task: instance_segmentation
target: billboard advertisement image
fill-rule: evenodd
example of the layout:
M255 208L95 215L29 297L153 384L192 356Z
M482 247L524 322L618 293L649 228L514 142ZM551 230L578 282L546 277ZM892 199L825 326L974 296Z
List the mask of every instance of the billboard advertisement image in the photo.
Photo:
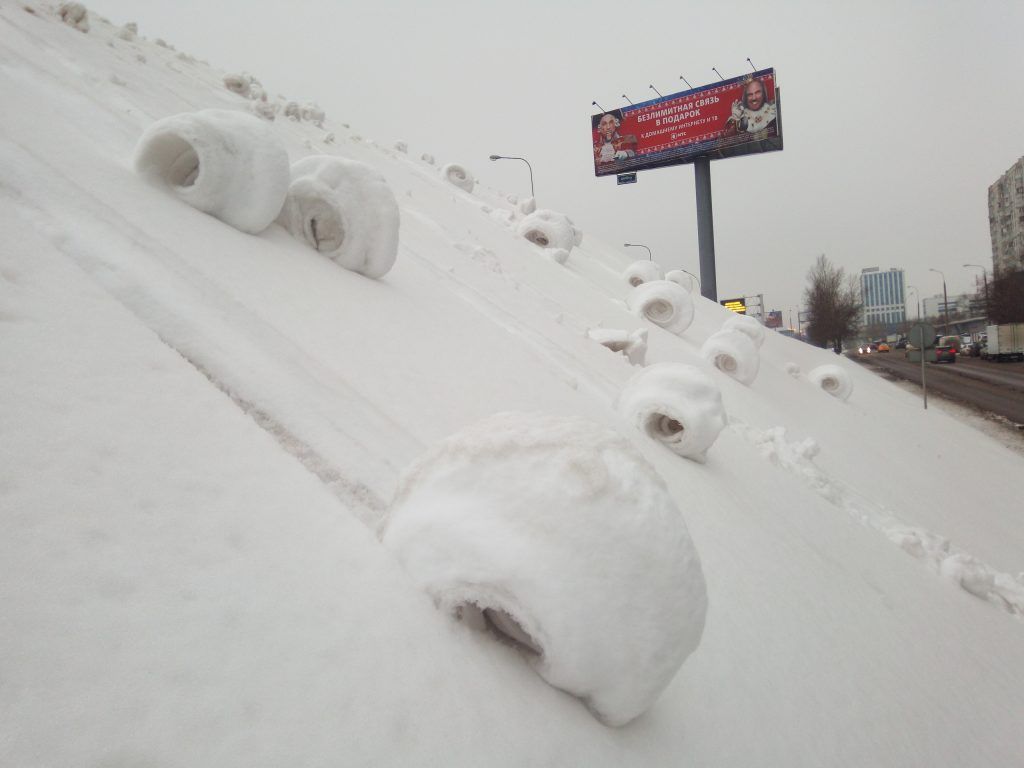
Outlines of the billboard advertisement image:
M593 115L591 119L595 176L601 176L687 163L700 156L716 159L782 149L781 113L774 69L766 69L718 83L670 95L647 102Z

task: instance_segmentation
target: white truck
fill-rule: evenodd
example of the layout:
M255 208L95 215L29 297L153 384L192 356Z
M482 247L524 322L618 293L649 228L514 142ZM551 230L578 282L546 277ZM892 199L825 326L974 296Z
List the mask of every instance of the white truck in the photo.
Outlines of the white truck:
M1024 361L1024 323L1008 323L1010 324L991 325L987 326L987 346L984 352L985 359L998 361L1015 360Z

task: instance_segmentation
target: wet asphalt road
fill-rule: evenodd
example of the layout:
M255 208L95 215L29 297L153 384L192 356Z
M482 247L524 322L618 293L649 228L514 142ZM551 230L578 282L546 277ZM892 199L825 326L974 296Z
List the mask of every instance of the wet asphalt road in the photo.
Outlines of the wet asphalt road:
M928 394L937 393L952 401L1000 416L1024 429L1024 363L1011 362L1001 363L982 360L978 358L958 356L956 363L925 363ZM921 364L907 361L902 349L888 353L852 354L853 359L880 374L892 378L898 378L920 386L921 378Z

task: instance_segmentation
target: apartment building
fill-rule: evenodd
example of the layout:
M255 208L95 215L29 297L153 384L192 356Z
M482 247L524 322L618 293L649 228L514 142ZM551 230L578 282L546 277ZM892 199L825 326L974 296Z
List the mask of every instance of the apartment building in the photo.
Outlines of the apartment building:
M1024 157L1022 157L993 184L988 188L988 204L993 263L993 272L996 279L1013 272L1024 270Z

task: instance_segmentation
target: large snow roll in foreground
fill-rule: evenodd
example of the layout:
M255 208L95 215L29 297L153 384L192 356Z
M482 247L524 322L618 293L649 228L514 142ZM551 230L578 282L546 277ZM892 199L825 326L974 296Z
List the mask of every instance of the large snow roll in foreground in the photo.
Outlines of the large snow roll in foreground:
M518 225L517 232L520 236L541 247L555 249L563 249L567 252L571 251L576 243L576 231L571 222L565 215L551 210L542 209L534 212L525 217Z
M289 185L289 163L285 147L271 127L250 114L224 110L205 110L200 112L179 114L157 121L144 132L136 148L135 167L140 174L166 186L184 202L245 232L256 234L270 225L280 212Z
M694 314L694 307L691 295L688 291L677 284L666 280L656 280L639 284L631 291L626 300L627 306L631 312L673 333L679 334L686 330L691 324Z
M726 320L723 324L722 330L736 330L743 333L748 336L758 349L763 345L765 334L764 326L755 318L750 316L738 314Z
M807 375L809 380L820 387L828 393L844 401L848 399L853 389L853 383L849 373L838 366L833 364L825 364L812 369Z
M600 720L613 726L627 723L650 707L700 640L706 611L705 585L699 561L681 515L658 474L625 439L602 426L543 415L500 413L444 441L413 465L401 479L382 539L441 609L517 648L525 660L550 684L580 698Z
M476 182L471 173L461 165L451 163L443 166L440 170L440 175L450 183L468 192L472 192Z
M665 279L660 266L652 261L636 261L624 270L622 277L628 284L634 287L646 282Z
M395 197L383 176L366 164L332 156L318 155L304 158L292 166L292 181L279 221L290 232L344 267L372 278L379 278L391 269L397 257L400 214Z
M748 335L738 330L731 329L717 332L708 338L701 348L701 355L721 371L744 384L749 384L756 378L759 368L760 360L757 348Z
M695 367L680 363L657 363L633 375L618 398L618 410L641 431L679 455L702 462L727 422L719 389L711 378Z

